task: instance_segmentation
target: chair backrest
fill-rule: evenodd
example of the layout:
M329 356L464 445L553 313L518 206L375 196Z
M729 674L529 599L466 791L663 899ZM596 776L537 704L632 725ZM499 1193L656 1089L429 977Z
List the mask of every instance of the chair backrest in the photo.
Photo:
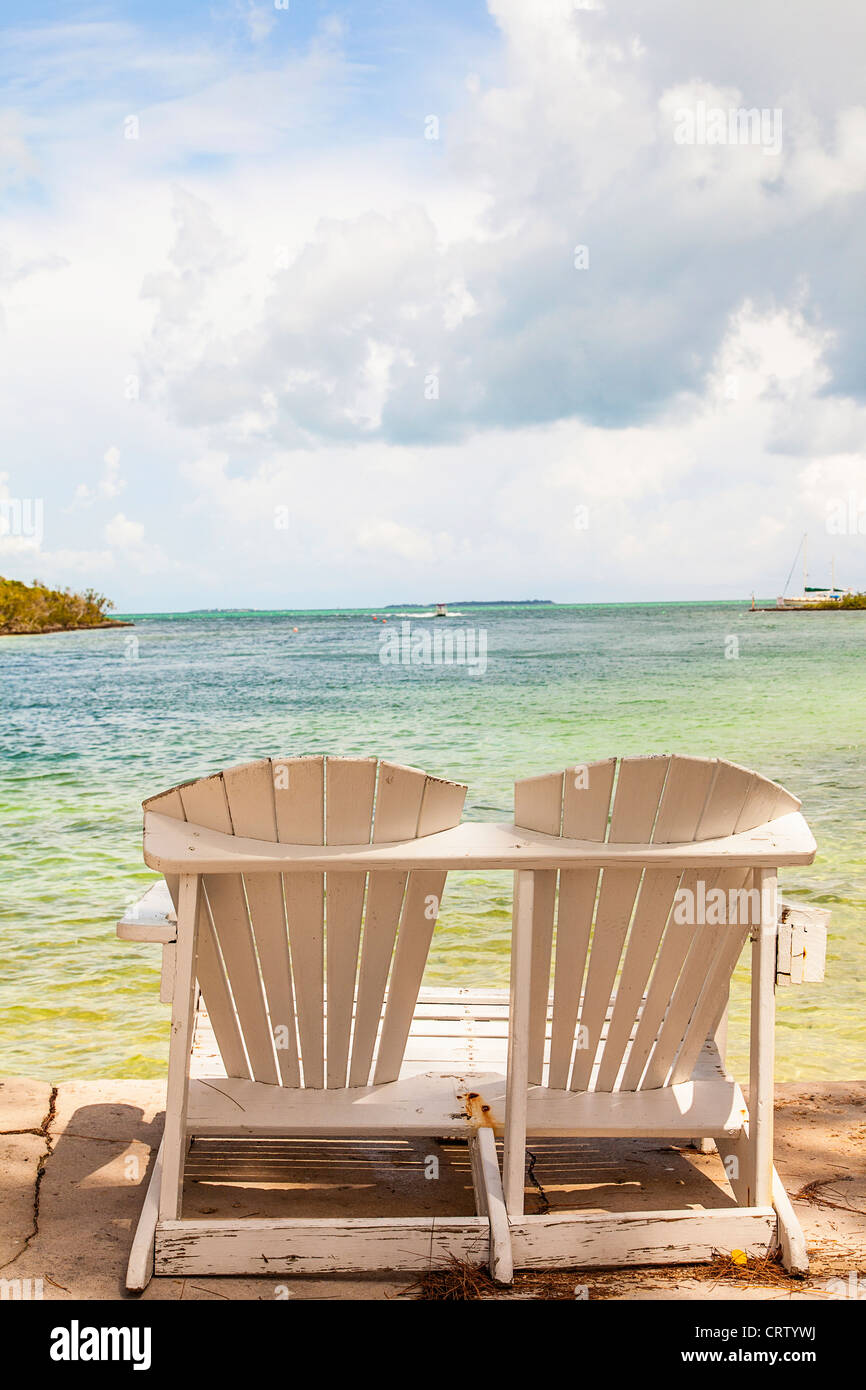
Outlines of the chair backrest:
M715 1029L725 1009L731 977L748 934L757 917L752 869L691 870L612 868L563 870L550 872L537 873L533 917L529 1081L559 1089L606 1092L651 1089L689 1079L707 1036ZM800 802L779 785L727 761L668 755L604 760L515 783L515 824L520 827L569 838L634 844L698 842L752 829L799 808ZM548 1006L553 961L553 1001Z
M395 1080L400 1067L445 883L445 872L368 872L220 874L203 875L204 893L198 928L196 973L227 1075L278 1085L341 1088ZM296 845L361 844L410 840L458 825L467 788L394 763L362 758L287 757L261 760L178 786L144 802L144 808L239 837ZM177 881L167 880L176 901Z

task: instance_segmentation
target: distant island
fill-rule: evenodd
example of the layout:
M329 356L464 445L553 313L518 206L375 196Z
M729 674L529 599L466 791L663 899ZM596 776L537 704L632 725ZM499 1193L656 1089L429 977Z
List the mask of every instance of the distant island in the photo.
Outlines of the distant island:
M554 600L538 599L528 600L449 600L448 603L458 608L503 606L514 607L523 606L554 605ZM387 606L381 611L391 611L420 606L416 604L410 603L399 604L393 603Z
M0 635L24 635L100 628L133 626L130 622L109 618L106 612L115 606L112 601L88 588L82 593L74 593L69 589L53 590L35 580L31 585L0 577Z

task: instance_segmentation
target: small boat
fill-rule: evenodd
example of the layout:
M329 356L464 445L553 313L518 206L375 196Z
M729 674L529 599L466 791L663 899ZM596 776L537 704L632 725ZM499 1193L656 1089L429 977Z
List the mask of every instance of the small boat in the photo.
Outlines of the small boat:
M432 615L436 618L443 618L448 617L447 607L445 603L437 603L435 606L435 613Z
M835 584L835 559L832 564L831 587L808 586L807 551L807 534L805 532L800 544L803 552L803 590L801 594L788 596L784 593L776 599L776 609L799 609L817 607L829 603L838 603L855 592L849 588L841 588ZM795 554L792 572L797 558ZM789 572L788 582L791 577Z

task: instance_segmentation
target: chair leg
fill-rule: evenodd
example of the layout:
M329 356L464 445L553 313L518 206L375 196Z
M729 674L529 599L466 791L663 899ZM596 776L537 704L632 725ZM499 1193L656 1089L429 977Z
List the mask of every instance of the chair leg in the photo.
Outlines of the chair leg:
M776 1248L780 1251L784 1267L791 1274L805 1276L810 1269L804 1233L786 1190L774 1166L772 1172L772 1205L777 1215ZM748 1133L745 1129L741 1136L719 1136L716 1143L737 1202L741 1205L751 1205L754 1201L751 1176L753 1159L749 1144Z
M777 1215L777 1226L776 1239L785 1269L793 1275L806 1276L810 1269L805 1236L786 1190L775 1168L773 1168L772 1203Z
M496 1283L511 1284L513 1277L513 1262L510 1233L493 1130L482 1125L470 1138L469 1145L471 1166L477 1213L488 1218L490 1229L489 1258L488 1263L491 1276Z
M200 875L181 875L178 897L178 938L175 983L173 998L165 1114L163 1170L159 1201L160 1220L175 1220L181 1216L184 1163L188 1141L186 1122L190 1058L196 997L195 960L199 913L205 909Z
M159 1198L163 1161L163 1142L161 1140L148 1185L135 1233L129 1259L126 1278L126 1289L130 1292L140 1293L146 1288L154 1273L155 1232L158 1218Z

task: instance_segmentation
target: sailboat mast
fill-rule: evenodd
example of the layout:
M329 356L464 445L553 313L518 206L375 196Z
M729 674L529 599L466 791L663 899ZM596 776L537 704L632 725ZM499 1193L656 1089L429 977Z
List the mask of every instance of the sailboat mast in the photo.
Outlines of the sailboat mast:
M806 592L808 581L807 556L808 534L805 532L803 543L803 592Z

